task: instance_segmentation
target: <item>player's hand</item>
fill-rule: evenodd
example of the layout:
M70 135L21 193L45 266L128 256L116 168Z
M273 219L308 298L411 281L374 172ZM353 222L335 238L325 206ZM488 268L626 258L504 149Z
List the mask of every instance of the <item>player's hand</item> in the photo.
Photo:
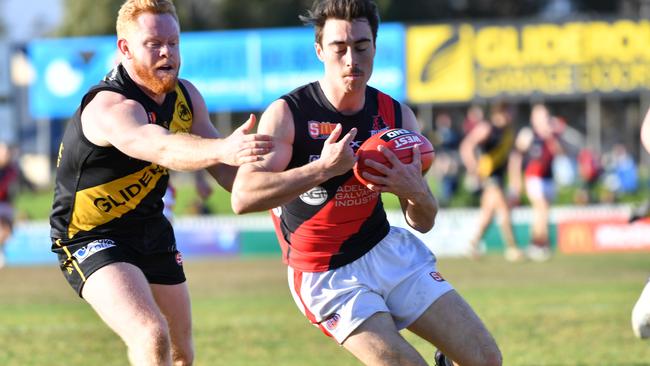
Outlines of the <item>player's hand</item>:
M263 160L264 156L272 150L273 144L271 136L259 134L250 134L254 127L256 122L256 116L251 113L249 119L230 135L222 140L222 155L221 162L234 166L238 166L247 163Z
M351 148L351 143L357 135L357 129L353 128L344 136L339 140L342 133L342 125L338 123L332 132L325 141L318 163L323 164L323 169L329 174L327 175L336 176L341 175L349 171L353 166L356 161L356 156L352 147Z
M403 199L411 199L428 193L428 188L422 175L421 160L421 155L418 144L413 147L413 159L411 163L407 164L401 162L397 156L387 147L380 145L377 149L384 154L388 161L390 166L369 159L365 161L366 165L382 174L380 175L374 175L367 172L363 172L363 177L372 182L367 187L372 190L378 192L389 192L394 194Z

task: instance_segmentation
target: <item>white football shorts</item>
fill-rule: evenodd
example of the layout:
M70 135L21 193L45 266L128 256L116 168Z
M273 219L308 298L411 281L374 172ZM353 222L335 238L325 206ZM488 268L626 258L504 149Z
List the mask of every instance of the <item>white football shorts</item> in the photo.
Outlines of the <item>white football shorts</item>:
M326 272L301 272L288 267L288 280L290 289L297 306L310 321L327 335L333 337L340 345L359 326L372 315L379 312L387 312L391 314L398 329L405 329L421 316L427 308L441 296L454 288L440 274L436 268L436 258L423 242L406 229L391 226L389 234L364 256L344 266Z
M645 339L650 338L650 279L646 284L633 308L632 315L632 325L634 333L638 338Z
M555 185L552 179L548 178L535 177L531 176L532 177L526 177L525 180L526 193L530 200L539 200L543 199L548 202L552 202L555 197Z

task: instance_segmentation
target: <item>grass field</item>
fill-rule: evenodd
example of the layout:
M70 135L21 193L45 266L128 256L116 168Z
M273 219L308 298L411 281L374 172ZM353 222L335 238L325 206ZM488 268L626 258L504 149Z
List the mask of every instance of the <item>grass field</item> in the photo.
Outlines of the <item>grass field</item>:
M439 263L441 272L473 306L496 337L504 355L504 365L650 365L650 343L634 339L630 325L630 311L650 271L650 253L589 256L558 256L548 263L509 264L496 255L479 262L444 258ZM285 268L277 258L252 258L254 259L186 260L186 267L193 301L196 365L358 365L356 361L317 329L308 324L292 302L286 285ZM84 302L76 297L54 267L9 267L0 271L0 365L11 366L42 365L127 365L124 346L103 324ZM405 336L414 342L419 350L431 360L434 348L405 332Z

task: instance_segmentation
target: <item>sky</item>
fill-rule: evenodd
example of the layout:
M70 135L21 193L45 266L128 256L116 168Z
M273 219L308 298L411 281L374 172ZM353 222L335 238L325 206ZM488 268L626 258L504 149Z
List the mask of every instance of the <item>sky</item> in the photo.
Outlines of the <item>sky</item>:
M2 16L2 22L7 33L6 36L12 41L25 41L42 36L46 32L51 30L62 21L63 15L63 0L0 0L0 16Z

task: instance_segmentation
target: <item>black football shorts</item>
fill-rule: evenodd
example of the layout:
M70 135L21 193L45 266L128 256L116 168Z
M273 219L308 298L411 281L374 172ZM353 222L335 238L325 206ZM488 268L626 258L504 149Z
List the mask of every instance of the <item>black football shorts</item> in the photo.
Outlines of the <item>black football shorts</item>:
M112 263L123 262L130 263L141 269L150 284L174 285L185 282L182 257L180 251L163 252L144 254L134 250L132 246L126 243L121 243L112 239L97 239L85 241L78 241L66 245L59 239L52 239L52 251L57 254L61 270L68 282L81 298L83 286L88 278L97 270Z

